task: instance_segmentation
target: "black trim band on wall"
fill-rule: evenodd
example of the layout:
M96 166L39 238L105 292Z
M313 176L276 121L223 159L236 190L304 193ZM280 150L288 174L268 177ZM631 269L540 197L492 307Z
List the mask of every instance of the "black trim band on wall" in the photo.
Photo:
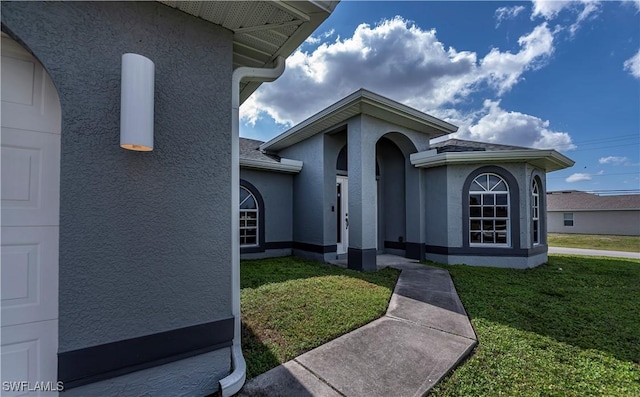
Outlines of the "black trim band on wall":
M327 245L325 246L308 243L298 242L294 241L291 248L311 252L323 254L337 251L337 245Z
M420 243L406 242L406 248L405 255L407 258L421 261L425 259L425 245Z
M149 368L228 347L232 345L234 326L234 317L212 322L100 345L66 352L58 353L58 380L64 382L65 389L68 389L108 379Z
M405 242L389 241L384 241L384 248L395 249L401 250L405 250Z
M240 179L239 183L241 187L246 188L255 197L257 201L258 211L258 234L257 239L258 245L254 246L240 247L240 253L256 253L265 251L265 208L264 201L258 189L252 184L244 179Z
M279 242L265 242L265 250L274 249L290 249L294 246L292 241L281 241Z
M444 255L455 255L484 256L507 257L529 257L548 252L548 247L545 245L540 245L530 249L511 248L477 247L445 247L441 246L425 245L425 253Z

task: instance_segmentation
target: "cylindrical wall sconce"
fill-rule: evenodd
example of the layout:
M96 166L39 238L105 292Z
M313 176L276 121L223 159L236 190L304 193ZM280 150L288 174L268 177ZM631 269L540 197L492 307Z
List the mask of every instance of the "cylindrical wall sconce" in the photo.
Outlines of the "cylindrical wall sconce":
M131 53L122 54L121 94L120 146L125 149L140 151L153 151L154 107L154 63L146 57Z

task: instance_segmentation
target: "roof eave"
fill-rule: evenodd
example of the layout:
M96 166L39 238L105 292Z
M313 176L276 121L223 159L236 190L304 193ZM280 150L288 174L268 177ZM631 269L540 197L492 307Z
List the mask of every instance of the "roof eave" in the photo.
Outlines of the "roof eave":
M298 173L302 170L303 166L303 162L301 161L281 158L280 162L275 162L263 160L254 159L240 158L240 167L250 169L271 171L285 173L290 173L294 174Z
M415 153L411 155L411 162L415 167L422 168L430 168L444 165L474 163L523 162L528 163L543 169L547 172L551 172L567 168L573 166L574 161L554 150L548 150L527 149L523 150L481 151L459 152L450 152L435 154L431 151Z
M301 24L297 29L272 57L271 63L280 56L286 58L290 56L329 16L332 13L339 1L330 1L323 5L320 2L310 1L308 2L316 6L319 11L307 14L309 20ZM252 95L262 83L261 82L251 81L242 87L240 93L240 102L241 104ZM272 65L266 64L262 67L268 67ZM292 2L283 2L287 4Z
M260 150L276 152L310 137L333 128L358 114L365 114L382 119L393 118L392 122L407 128L416 129L430 134L432 138L456 132L458 127L412 108L389 99L364 89L361 89L342 99L303 121L295 126L260 146ZM325 124L330 120L331 124Z

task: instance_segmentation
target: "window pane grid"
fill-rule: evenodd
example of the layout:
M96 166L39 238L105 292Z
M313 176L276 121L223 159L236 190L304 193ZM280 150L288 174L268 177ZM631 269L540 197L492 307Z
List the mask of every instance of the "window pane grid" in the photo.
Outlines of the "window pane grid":
M539 211L540 207L539 194L539 188L538 183L534 178L532 189L532 213L533 235L533 244L540 244L540 228Z
M469 192L469 222L470 244L492 244L505 245L509 244L508 237L509 213L508 194L508 187L502 178L494 174L483 174L474 179Z
M258 210L257 201L251 192L242 186L240 188L240 207L239 222L240 246L258 246Z

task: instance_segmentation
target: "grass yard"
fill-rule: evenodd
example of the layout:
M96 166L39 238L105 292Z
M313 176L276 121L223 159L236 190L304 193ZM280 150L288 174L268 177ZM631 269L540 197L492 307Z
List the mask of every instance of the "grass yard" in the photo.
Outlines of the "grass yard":
M252 378L276 366L384 315L399 273L396 269L387 269L374 273L361 273L315 262L288 257L241 262L242 348L247 364L247 378Z
M595 235L571 234L548 233L548 243L550 246L576 248L596 249L634 252L640 252L640 236Z
M517 270L460 266L442 266L450 271L461 299L471 319L479 339L479 344L474 355L434 389L433 396L640 396L640 261L551 255L548 264L529 270Z

